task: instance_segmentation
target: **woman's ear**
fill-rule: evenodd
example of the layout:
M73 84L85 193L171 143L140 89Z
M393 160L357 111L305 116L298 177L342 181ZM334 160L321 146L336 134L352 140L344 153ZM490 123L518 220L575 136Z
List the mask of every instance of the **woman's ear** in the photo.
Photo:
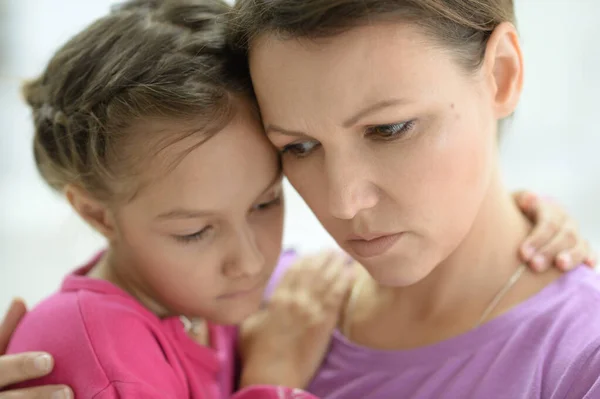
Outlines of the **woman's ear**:
M516 29L511 23L505 22L496 27L489 39L487 44L484 62L484 66L487 78L491 88L495 107L495 115L497 119L503 119L513 114L519 101L523 86L523 75L524 73L522 52Z

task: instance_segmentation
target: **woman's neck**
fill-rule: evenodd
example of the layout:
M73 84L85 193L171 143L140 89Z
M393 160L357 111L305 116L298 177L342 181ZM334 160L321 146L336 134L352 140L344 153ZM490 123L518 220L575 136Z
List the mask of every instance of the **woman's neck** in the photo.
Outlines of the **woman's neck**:
M474 308L481 308L482 312L494 295L509 278L519 266L518 249L531 227L529 223L518 209L498 179L492 183L470 230L460 245L424 279L413 285L406 287L395 287L391 288L379 287L377 291L400 306L405 306L409 312L419 319L434 317L468 304Z
M424 280L407 287L382 287L366 275L363 284L362 294L358 297L354 315L346 315L350 321L352 339L369 346L385 349L395 349L419 346L439 341L466 332L475 326L497 293L504 287L521 264L518 255L518 249L531 227L501 183L500 177L493 181L470 231L457 249L438 265ZM548 283L542 279L536 283L532 274L526 272L491 314L491 319L527 298ZM553 280L557 275L553 275L546 279ZM372 330L361 328L370 325Z

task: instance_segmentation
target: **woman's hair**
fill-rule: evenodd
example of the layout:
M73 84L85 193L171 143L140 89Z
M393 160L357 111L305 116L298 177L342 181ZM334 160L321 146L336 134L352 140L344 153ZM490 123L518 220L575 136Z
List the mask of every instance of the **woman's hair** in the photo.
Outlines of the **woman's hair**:
M42 176L51 187L62 191L67 184L77 185L99 199L110 200L115 193L111 184L129 175L136 165L134 153L125 149L140 145L150 137L136 140L136 145L127 142L135 123L152 118L179 118L194 123L194 129L167 140L172 143L199 130L206 134L220 130L232 116L235 101L250 93L247 81L235 72L226 44L225 19L231 8L222 0L133 0L115 7L110 14L96 21L64 45L53 57L40 77L24 85L23 92L26 100L33 110L35 130L34 147L35 162ZM152 159L153 153L145 153L141 157Z
M330 37L352 28L376 22L408 21L417 24L438 43L452 49L461 63L469 70L476 69L482 62L487 41L495 28L502 22L515 23L513 0L238 0L230 19L231 39L238 49L247 52L253 39L265 33L275 34L283 38L301 38L314 39Z

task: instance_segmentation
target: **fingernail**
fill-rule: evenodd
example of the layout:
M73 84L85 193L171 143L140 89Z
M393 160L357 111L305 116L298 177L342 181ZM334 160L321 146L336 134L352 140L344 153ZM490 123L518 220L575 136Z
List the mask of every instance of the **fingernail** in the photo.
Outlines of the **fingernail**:
M572 268L572 258L570 254L566 253L562 253L558 255L557 260L561 265L563 268L568 269Z
M63 389L53 392L51 398L54 399L71 399L72 397L70 389L66 388L63 388Z
M529 260L534 256L535 250L531 245L528 244L524 246L522 251L524 256L526 260Z
M46 373L50 371L52 366L52 360L51 356L47 354L43 354L38 356L34 358L34 365L35 367L38 371Z
M532 260L532 263L535 269L539 271L543 270L546 262L544 257L545 256L537 254L539 255L535 255Z

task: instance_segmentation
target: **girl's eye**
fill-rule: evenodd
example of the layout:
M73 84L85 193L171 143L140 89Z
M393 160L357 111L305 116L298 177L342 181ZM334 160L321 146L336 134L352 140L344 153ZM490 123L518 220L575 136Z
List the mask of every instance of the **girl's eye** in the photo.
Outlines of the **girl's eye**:
M379 139L386 140L392 140L398 138L411 131L414 127L416 121L411 121L399 123L373 126L368 128L366 133L370 136L374 136Z
M282 204L282 196L279 194L276 198L271 200L267 202L261 203L257 205L256 205L251 209L254 211L265 211L278 206Z
M188 243L200 241L204 239L211 231L212 233L213 227L211 226L207 226L195 233L187 235L176 235L174 236L177 241L184 243Z
M316 141L307 141L301 142L294 143L284 146L282 150L280 151L282 155L286 153L289 153L294 156L299 158L304 157L308 155L318 147L320 143Z

